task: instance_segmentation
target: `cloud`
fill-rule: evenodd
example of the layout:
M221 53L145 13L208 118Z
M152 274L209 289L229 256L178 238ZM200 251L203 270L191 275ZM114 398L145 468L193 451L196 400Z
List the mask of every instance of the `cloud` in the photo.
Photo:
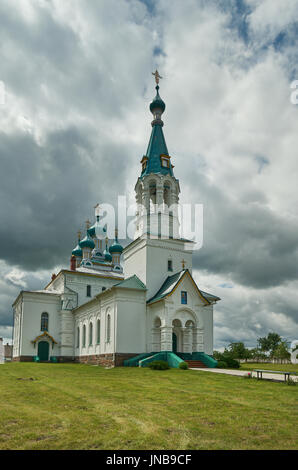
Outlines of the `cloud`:
M151 129L148 105L154 94L151 72L158 67L163 77L160 92L167 106L164 116L166 141L181 185L181 202L204 203L204 246L193 256L198 283L223 298L215 310L215 338L218 345L241 337L253 345L256 337L273 328L285 335L298 335L297 297L293 294L297 280L297 156L298 138L296 129L297 108L290 103L290 83L296 73L297 53L296 1L255 0L195 1L105 0L88 4L88 9L80 0L23 0L3 0L0 5L1 79L5 85L5 104L0 106L0 221L0 324L11 329L12 323L11 305L20 288L43 288L53 271L68 265L70 253L76 243L76 233L87 218L94 220L93 207L97 202L114 203L118 194L126 194L133 198L133 188L140 171L140 160L146 149Z

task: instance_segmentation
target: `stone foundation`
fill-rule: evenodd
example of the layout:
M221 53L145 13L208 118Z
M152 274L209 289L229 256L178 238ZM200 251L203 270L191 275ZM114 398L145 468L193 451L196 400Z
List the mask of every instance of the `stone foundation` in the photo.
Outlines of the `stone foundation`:
M102 354L98 355L78 356L75 359L75 361L81 363L97 365L106 366L113 366L117 367L119 366L123 366L124 360L134 357L140 353L116 353L114 354Z
M117 353L113 354L106 354L94 355L78 356L74 357L70 356L56 356L58 363L81 363L97 365L114 367L123 366L124 360L129 359L136 356L141 353ZM12 359L13 362L33 362L33 356L19 356Z
M13 357L12 360L14 362L33 362L33 357L35 356L19 356L17 357Z

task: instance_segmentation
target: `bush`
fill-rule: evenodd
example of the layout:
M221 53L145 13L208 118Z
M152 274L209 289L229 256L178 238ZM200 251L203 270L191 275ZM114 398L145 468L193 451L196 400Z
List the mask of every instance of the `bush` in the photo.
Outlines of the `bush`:
M153 369L154 370L166 370L170 368L168 363L165 361L161 360L157 360L155 361L151 361L153 362L149 363L149 368Z
M228 368L233 368L237 369L240 368L240 362L235 359L230 358L226 358L224 359L228 366Z
M219 364L224 363L226 364L224 366L217 365L218 368L233 368L238 369L240 366L240 362L237 360L233 358L228 354L224 353L218 353L217 351L216 358Z
M217 366L215 367L220 368L227 368L227 363L224 361L220 361L222 360L218 361Z
M188 364L185 362L180 362L178 367L180 368L178 369L187 370L188 368Z

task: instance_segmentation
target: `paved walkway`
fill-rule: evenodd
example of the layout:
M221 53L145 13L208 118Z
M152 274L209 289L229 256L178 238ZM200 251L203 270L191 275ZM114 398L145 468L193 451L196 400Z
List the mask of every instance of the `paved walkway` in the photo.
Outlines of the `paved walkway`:
M246 371L235 369L227 369L207 368L191 368L191 370L198 370L208 372L238 376L243 376L247 375L248 372L251 372L253 377L257 376L256 372L250 371ZM282 374L272 374L264 372L263 373L263 379L265 379L283 381L285 376ZM297 382L298 382L298 376L292 375L290 375L291 379Z

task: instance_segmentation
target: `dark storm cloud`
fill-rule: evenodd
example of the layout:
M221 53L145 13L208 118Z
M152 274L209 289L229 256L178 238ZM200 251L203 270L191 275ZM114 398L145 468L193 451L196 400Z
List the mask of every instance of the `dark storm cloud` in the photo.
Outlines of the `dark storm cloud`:
M274 213L264 204L265 196L251 194L251 203L247 199L235 201L220 189L209 183L204 174L196 172L196 200L202 202L205 208L204 217L204 243L202 249L195 253L194 264L198 269L204 269L215 274L224 273L236 283L257 288L272 287L289 281L298 279L298 227L297 222L279 214ZM257 203L256 199L260 199L261 203Z
M2 202L0 208L1 227L0 236L0 258L12 265L21 267L28 270L53 267L63 261L67 263L75 242L78 228L82 228L87 217L93 217L93 205L99 200L113 201L110 189L103 187L100 182L102 174L113 174L119 190L123 189L123 184L117 180L117 172L113 171L114 161L120 153L120 149L115 143L100 145L94 150L91 142L77 129L73 128L51 133L43 146L38 146L30 135L0 135L1 170L0 177L0 198ZM125 153L121 147L122 162L118 161L118 172L125 175Z

